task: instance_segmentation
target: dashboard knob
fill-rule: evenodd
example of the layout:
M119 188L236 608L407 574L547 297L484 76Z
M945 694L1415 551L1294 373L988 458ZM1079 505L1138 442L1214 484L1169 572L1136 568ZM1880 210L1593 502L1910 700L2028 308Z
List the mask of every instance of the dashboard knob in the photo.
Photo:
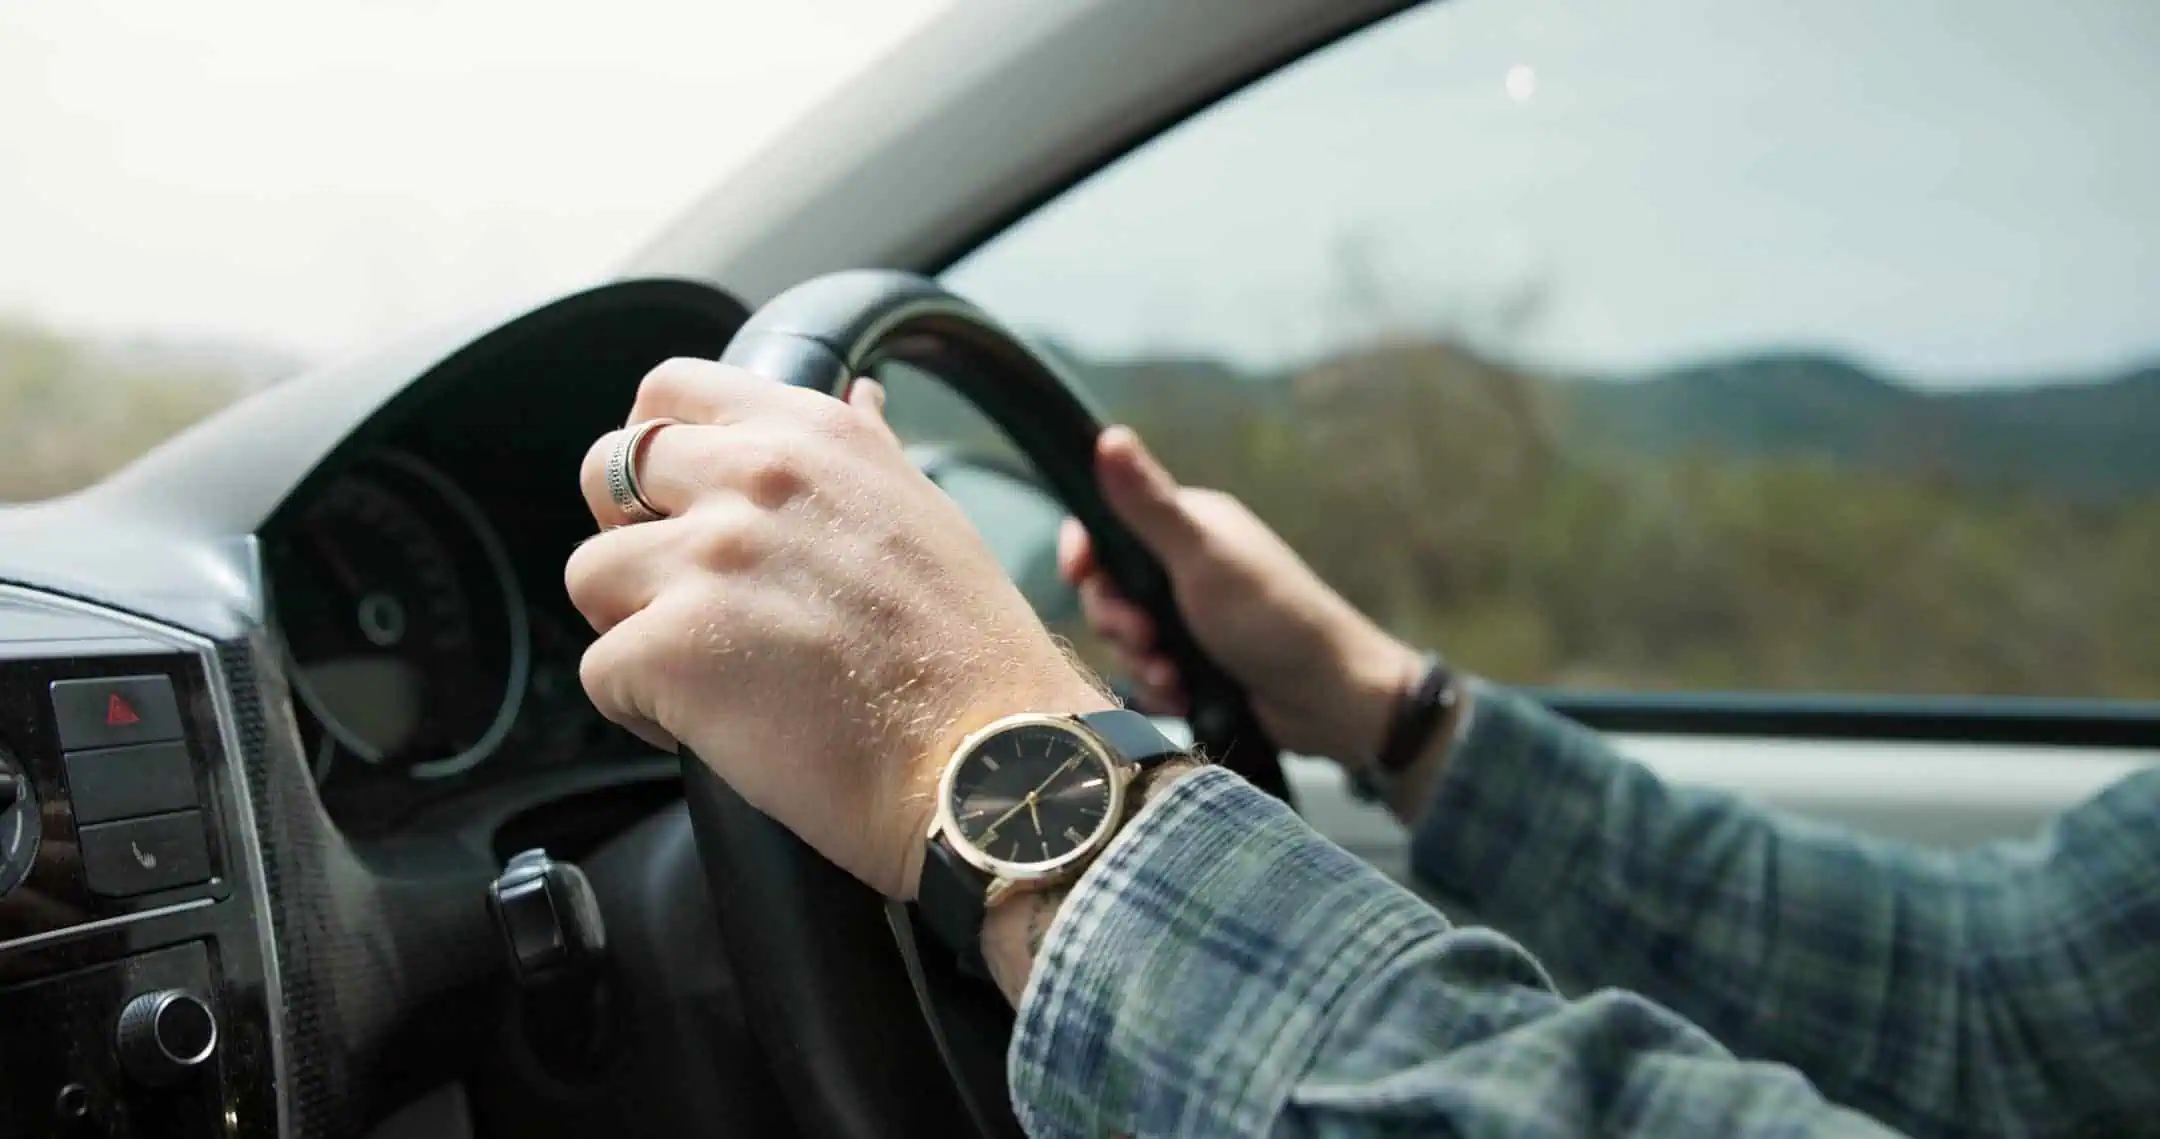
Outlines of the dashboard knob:
M172 989L138 995L124 1007L117 1022L116 1039L121 1066L135 1079L150 1086L170 1084L202 1066L215 1052L220 1034L215 1014L203 1000L184 990Z
M0 748L0 896L4 896L26 879L33 869L42 831L39 805L32 782L26 771L5 748Z
M500 931L514 975L522 986L539 986L590 975L606 952L606 934L590 879L575 864L552 859L543 849L522 852L512 859L489 889L488 904Z

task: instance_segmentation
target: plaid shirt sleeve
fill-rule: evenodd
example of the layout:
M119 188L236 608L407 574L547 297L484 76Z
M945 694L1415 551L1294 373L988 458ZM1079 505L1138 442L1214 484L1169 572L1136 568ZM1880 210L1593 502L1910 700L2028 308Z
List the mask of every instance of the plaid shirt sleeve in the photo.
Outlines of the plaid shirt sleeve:
M1445 1135L1519 1139L1588 1135L1650 1138L1884 1135L1871 1121L1828 1104L1790 1067L1733 1060L1712 1038L1647 999L1613 991L1570 1002L1556 995L1539 965L1514 943L1490 930L1456 929L1416 896L1315 833L1284 806L1221 769L1203 769L1163 788L1080 881L1056 918L1019 1009L1008 1072L1022 1123L1035 1139L1178 1136L1362 1137Z
M1764 812L1723 794L1669 787L1589 733L1514 693L1481 689L1469 734L1451 755L1413 842L1413 868L1441 893L1525 942L1558 976L1635 991L1672 1009L1742 1055L1789 1064L1806 1073L1827 1096L1919 1136L2151 1134L2160 1115L2160 768L2130 777L2062 817L2038 839L1955 854L1925 851Z

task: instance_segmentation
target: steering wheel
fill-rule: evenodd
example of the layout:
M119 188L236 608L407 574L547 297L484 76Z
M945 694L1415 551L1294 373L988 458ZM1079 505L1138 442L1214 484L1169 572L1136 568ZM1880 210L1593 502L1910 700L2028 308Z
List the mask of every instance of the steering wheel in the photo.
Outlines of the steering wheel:
M710 768L686 751L682 757L690 816L721 929L747 1010L803 1133L842 1139L901 1139L930 1133L1021 1137L1004 1074L1012 1011L990 985L961 976L948 951L918 929L909 907L889 903L740 798ZM1209 757L1285 800L1289 795L1277 752L1240 688L1200 651L1178 613L1161 563L1115 518L1097 487L1092 456L1102 424L1058 371L983 313L925 278L892 271L850 271L818 278L786 291L751 317L721 359L777 381L838 396L853 379L888 361L906 362L942 379L1002 428L1092 537L1101 566L1125 595L1153 614L1164 649L1178 664L1190 695L1193 737Z

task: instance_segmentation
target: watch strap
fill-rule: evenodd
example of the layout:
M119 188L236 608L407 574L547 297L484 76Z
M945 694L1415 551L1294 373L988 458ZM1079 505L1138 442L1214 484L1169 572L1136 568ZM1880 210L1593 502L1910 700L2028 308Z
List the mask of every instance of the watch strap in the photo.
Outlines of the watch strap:
M954 953L964 974L986 980L989 976L981 947L981 935L985 917L987 895L993 876L963 860L942 834L928 840L917 900L918 912L937 940Z
M1171 759L1187 754L1187 750L1173 742L1158 729L1149 717L1129 709L1114 708L1077 716L1079 722L1104 742L1115 757L1134 764L1144 770Z

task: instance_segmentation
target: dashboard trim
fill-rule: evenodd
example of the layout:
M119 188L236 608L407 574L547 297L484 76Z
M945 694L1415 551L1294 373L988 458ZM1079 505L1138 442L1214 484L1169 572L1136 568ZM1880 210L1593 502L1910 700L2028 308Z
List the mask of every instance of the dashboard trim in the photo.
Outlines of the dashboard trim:
M144 921L173 915L217 904L218 898L201 897L157 908L95 920L0 942L0 952L60 943Z
M232 792L231 802L238 832L231 844L247 877L245 885L256 915L255 932L262 970L272 1068L271 1081L278 1136L291 1135L285 1007L272 909L248 771L238 748L239 733L230 684L214 641L199 633L155 621L125 610L1 581L0 598L30 606L73 612L132 628L149 640L195 655L200 663L219 732L219 748ZM216 899L202 899L86 924L9 943L8 947L70 940L76 936L216 904Z

